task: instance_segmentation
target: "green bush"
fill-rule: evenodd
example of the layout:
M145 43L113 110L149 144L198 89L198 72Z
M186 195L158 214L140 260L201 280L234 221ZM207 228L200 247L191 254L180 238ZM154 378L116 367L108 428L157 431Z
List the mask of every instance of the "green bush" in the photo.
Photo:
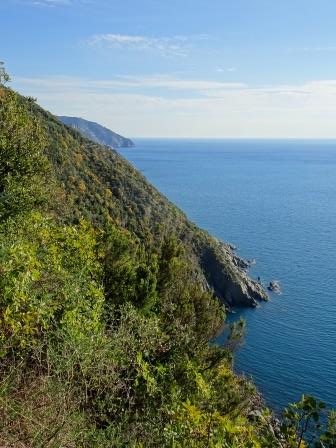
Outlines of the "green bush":
M4 354L13 347L28 348L35 344L42 334L58 326L65 327L70 331L79 335L84 331L94 333L101 328L101 315L104 299L102 284L102 269L97 258L97 246L94 230L84 223L79 226L60 226L38 213L26 214L21 221L10 219L0 227L0 305L2 312L0 316L0 336L1 350Z

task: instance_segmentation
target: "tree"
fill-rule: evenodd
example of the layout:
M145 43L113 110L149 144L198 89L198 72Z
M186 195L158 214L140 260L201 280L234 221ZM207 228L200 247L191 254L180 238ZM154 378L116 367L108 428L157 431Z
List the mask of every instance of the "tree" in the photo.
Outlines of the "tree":
M324 445L319 438L323 427L322 418L322 411L324 411L326 407L325 403L314 398L315 397L303 395L300 401L289 405L284 411L284 418L282 426L282 430L288 442L290 447L297 448L305 447L306 438L310 439L308 440L309 446L316 447L328 447L333 445Z
M47 162L43 152L45 141L44 133L40 121L32 112L32 100L21 97L3 84L8 82L9 78L1 62L0 69L0 220L36 207L44 203L46 199L43 174L47 172Z
M0 61L0 85L6 84L6 83L10 81L10 77L6 71L5 69L4 62L2 61Z

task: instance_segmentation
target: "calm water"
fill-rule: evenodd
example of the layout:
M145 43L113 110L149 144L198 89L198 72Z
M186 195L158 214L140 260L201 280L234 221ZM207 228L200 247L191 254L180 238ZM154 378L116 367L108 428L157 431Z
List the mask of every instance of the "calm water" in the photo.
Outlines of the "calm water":
M252 376L269 404L276 409L298 399L303 392L313 394L336 408L336 237L335 233L336 215L336 142L296 141L199 141L177 140L138 140L136 149L125 149L120 152L147 176L157 188L184 210L193 221L219 238L236 244L240 255L258 260L250 274L255 277L260 276L265 282L274 279L281 281L283 293L255 310L244 310L241 314L247 319L248 331L244 345L236 354L236 369Z

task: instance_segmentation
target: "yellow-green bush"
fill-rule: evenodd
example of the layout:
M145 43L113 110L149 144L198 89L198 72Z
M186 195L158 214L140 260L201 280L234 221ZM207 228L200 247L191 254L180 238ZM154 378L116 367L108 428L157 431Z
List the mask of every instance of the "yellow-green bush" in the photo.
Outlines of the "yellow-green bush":
M24 216L20 222L9 220L0 228L0 304L2 312L0 318L0 329L2 350L3 354L10 347L31 347L43 333L58 325L66 328L79 336L83 331L95 333L101 329L101 315L104 298L102 286L102 268L99 264L95 231L84 223L76 227L56 225L50 218L43 217L40 213L32 213Z

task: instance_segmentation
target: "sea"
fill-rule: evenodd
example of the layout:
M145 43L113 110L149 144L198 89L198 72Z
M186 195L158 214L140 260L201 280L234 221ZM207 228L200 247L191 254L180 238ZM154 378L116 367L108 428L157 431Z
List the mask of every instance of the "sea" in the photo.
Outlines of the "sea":
M259 276L266 286L272 279L280 282L282 291L281 295L271 294L269 303L261 303L257 309L238 309L229 317L230 321L243 317L247 323L247 331L243 344L235 353L235 370L252 378L263 395L267 404L277 412L287 405L300 399L302 394L311 394L336 409L336 141L322 140L200 140L175 139L137 139L135 147L118 151L144 174L151 183L185 212L192 221L218 238L237 246L237 253L247 259L255 259L256 263L249 272L254 279ZM217 339L220 344L223 336Z

